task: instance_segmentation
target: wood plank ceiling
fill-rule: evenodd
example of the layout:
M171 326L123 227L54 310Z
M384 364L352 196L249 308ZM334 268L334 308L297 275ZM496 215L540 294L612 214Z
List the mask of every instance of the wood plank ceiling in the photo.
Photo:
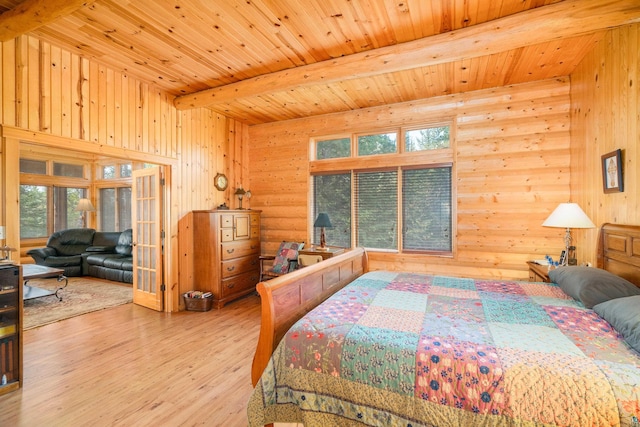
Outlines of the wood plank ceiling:
M183 109L205 106L249 124L255 124L370 107L442 95L569 75L586 53L600 40L606 28L640 21L640 2L633 0L319 0L88 0L0 0L0 36L13 37L24 32L152 84L176 96L176 108Z

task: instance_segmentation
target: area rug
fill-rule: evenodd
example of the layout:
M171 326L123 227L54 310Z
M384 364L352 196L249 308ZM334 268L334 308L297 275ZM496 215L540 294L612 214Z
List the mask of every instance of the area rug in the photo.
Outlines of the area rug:
M57 293L63 298L61 302L54 296L50 296L24 301L23 326L24 330L35 328L62 320L102 309L132 302L132 285L93 279L86 277L73 277L69 279L68 286ZM29 285L54 291L65 283L59 282L55 279L33 279L28 282Z

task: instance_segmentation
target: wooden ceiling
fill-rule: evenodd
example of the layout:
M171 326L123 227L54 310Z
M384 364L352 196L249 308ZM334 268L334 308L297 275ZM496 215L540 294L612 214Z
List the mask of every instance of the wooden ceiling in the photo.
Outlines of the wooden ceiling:
M215 0L0 0L0 38L7 40L24 32L152 84L176 96L176 108L208 107L249 124L255 124L371 107L423 98L569 75L587 52L601 39L607 28L640 21L640 2L634 0Z

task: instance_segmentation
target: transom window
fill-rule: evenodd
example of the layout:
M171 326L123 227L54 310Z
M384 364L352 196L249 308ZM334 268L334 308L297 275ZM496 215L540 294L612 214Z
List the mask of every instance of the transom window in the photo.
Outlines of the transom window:
M311 143L314 148L310 165L313 189L311 204L312 222L321 211L329 215L332 227L325 229L327 244L346 247L358 246L372 250L429 253L441 255L451 254L453 249L452 234L452 201L453 151L451 147L450 125L439 123L435 125L389 131L366 133L316 139ZM313 241L318 243L320 230L314 229Z

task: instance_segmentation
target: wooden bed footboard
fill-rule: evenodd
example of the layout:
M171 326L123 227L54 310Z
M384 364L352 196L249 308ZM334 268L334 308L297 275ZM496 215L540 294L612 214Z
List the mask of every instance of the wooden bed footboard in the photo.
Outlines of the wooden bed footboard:
M261 297L261 324L258 342L253 360L251 376L254 387L268 363L270 357L287 330L299 319L330 296L367 271L367 255L364 249L356 248L337 256L268 281L258 283L257 289Z

